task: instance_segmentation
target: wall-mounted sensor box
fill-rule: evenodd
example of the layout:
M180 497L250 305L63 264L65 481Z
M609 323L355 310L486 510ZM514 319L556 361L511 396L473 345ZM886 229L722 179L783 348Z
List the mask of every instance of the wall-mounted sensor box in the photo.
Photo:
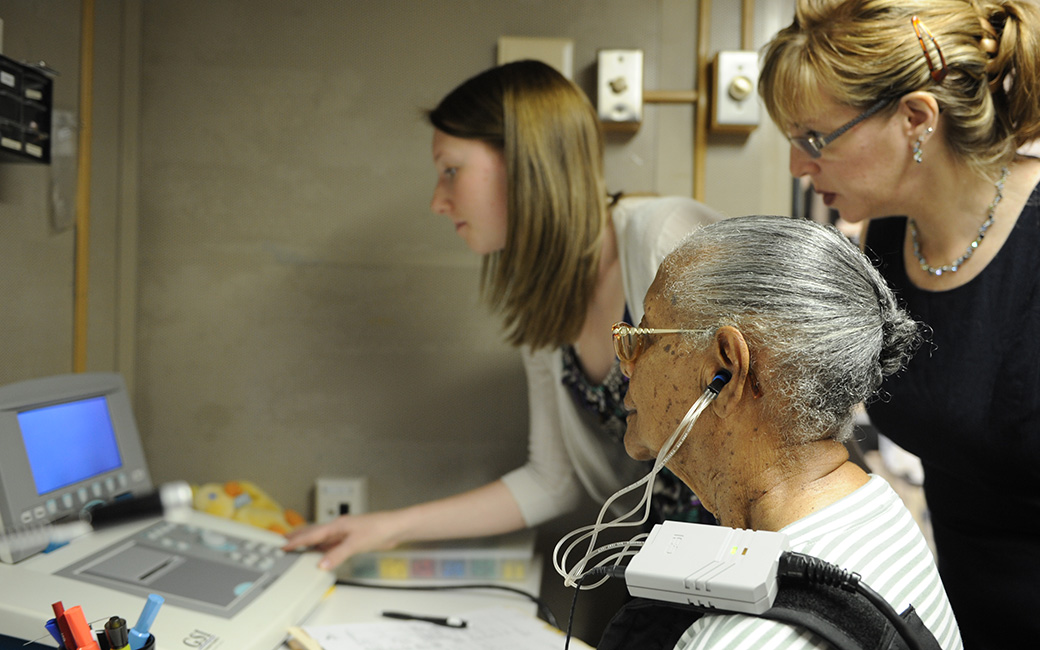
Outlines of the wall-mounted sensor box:
M599 50L597 64L597 115L606 130L636 131L643 120L643 51L612 49L613 50Z
M0 55L0 161L50 163L51 116L53 101L53 80L42 69L24 64L4 56Z
M749 133L756 128L760 121L760 104L757 93L757 86L759 73L758 54L753 51L719 51L712 62L712 84L710 129L715 132L728 133Z

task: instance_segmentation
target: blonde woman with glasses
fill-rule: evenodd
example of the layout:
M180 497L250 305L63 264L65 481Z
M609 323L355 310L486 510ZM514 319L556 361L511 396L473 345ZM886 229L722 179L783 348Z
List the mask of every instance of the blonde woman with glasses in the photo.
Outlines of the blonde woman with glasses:
M799 0L794 21L766 46L759 90L772 117L791 140L790 169L793 176L809 176L817 194L846 221L868 225L860 240L912 314L932 329L928 350L914 357L905 372L888 379L883 388L890 397L867 406L870 419L883 434L922 459L924 485L941 573L968 649L1020 647L1022 640L1040 638L1040 620L1033 610L1040 573L1040 303L1040 160L1022 153L1040 134L1040 5L1031 0Z
M547 64L525 60L493 68L471 78L452 91L427 116L434 129L431 154L438 174L430 209L446 218L469 248L483 257L482 290L489 305L502 316L508 341L520 349L527 376L530 409L529 458L525 464L496 481L466 493L397 510L345 517L289 536L287 550L311 545L326 551L321 564L330 569L355 553L388 548L404 542L493 535L534 526L576 508L583 489L600 502L646 469L624 453L624 398L627 382L619 370L611 338L611 325L621 319L642 317L642 300L662 259L686 233L721 216L694 200L676 197L608 197L603 176L603 143L596 112L582 90ZM657 497L658 515L698 520L709 517L688 489L672 476L669 491Z

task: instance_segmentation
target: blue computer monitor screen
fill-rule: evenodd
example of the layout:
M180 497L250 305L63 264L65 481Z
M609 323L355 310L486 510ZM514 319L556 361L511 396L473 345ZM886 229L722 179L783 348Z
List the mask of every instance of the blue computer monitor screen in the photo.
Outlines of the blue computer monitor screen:
M105 397L95 397L19 412L18 419L37 493L42 495L117 468L122 464L119 449Z

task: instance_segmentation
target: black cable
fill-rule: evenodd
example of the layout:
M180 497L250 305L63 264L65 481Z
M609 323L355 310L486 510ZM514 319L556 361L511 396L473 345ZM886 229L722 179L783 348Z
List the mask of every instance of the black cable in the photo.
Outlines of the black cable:
M466 583L447 585L397 585L379 584L347 579L337 579L335 584L344 586L385 589L431 591L442 590L485 589L495 589L512 592L521 595L535 603L540 617L555 628L561 629L555 617L545 602L541 598L521 589L504 585L489 583Z
M579 578L577 582L577 586L573 597L568 619L567 627L565 633L565 639L564 650L569 650L569 644L572 634L572 630L578 597L580 591L580 585L583 578Z
M812 584L820 584L837 587L850 592L859 594L868 599L893 626L906 643L910 650L921 650L921 646L913 633L887 600L862 581L858 573L848 571L818 558L795 552L786 552L781 555L778 571L778 577L802 580Z
M863 582L857 583L857 592L861 594L874 604L878 609L893 625L897 631L907 643L910 650L921 650L921 646L906 623L897 613L887 600Z
M572 634L572 628L575 614L578 595L581 590L581 586L585 579L591 577L608 576L612 578L619 577L623 578L625 567L620 565L610 565L598 567L591 569L576 579L576 587L569 614L567 627L565 631L565 639L564 650L568 650L570 641Z

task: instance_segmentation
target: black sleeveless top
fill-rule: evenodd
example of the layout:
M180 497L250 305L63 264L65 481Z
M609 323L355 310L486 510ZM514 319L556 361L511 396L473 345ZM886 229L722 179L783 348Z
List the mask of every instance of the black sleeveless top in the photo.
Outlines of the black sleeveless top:
M870 222L866 249L911 315L931 328L926 340L903 372L886 380L881 397L867 406L871 421L883 434L921 458L925 471L925 493L933 526L940 573L955 611L966 648L1008 648L1023 640L1040 638L1040 616L1036 616L1037 587L1040 583L1040 186L1034 189L1009 238L983 272L963 286L939 293L913 287L907 276L902 253L907 219L889 218Z

